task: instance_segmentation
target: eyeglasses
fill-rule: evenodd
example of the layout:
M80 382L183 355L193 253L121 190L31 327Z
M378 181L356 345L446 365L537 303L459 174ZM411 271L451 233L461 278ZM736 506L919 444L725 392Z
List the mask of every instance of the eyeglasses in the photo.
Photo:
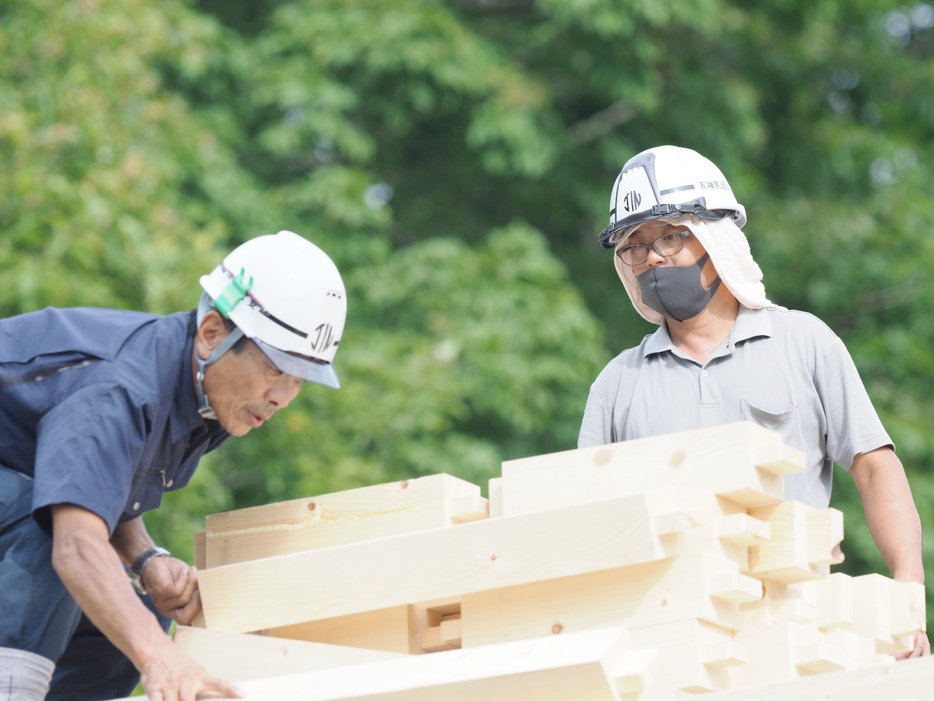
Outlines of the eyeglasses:
M687 231L666 233L653 240L650 244L644 243L635 243L625 245L616 250L616 254L624 264L631 266L643 265L647 260L649 248L653 249L659 256L668 257L676 254L682 250L684 238L691 233Z

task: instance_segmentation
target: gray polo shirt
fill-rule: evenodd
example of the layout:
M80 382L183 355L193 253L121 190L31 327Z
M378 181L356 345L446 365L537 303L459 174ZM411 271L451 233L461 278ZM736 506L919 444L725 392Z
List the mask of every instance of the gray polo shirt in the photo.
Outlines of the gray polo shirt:
M826 509L830 499L833 461L848 471L855 456L893 443L881 424L851 358L842 341L820 320L806 312L742 307L729 337L704 365L676 349L664 324L653 334L645 337L639 346L624 351L606 366L591 387L577 446L585 447L747 420L780 433L785 443L806 453L806 472L785 477L785 497Z

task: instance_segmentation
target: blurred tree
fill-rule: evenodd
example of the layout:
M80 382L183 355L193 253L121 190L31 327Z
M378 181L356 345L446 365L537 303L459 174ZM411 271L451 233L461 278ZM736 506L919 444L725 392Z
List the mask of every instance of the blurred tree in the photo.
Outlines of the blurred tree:
M930 94L934 8L853 0L548 0L356 1L334 0L52 2L9 0L0 11L0 271L9 283L0 290L0 312L8 314L49 304L98 304L168 311L194 304L198 279L226 248L254 235L288 227L313 239L332 255L346 278L350 302L347 332L336 364L345 387L337 392L310 385L288 411L258 433L227 443L150 523L183 553L203 513L442 470L480 482L496 473L502 459L573 447L588 385L605 361L653 329L634 313L596 234L606 222L609 187L625 160L646 147L669 142L697 149L721 166L750 215L747 232L773 302L814 312L845 338L908 469L925 522L934 516L931 479L934 439L927 430L934 365L929 274L932 104ZM881 568L845 478L836 504L846 511L851 572Z

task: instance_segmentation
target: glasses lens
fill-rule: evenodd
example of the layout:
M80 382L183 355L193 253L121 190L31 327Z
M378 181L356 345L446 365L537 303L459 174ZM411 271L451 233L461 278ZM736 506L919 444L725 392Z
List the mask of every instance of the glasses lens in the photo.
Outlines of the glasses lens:
M683 234L680 232L666 234L656 239L654 243L655 249L663 256L670 256L680 252L683 246Z
M650 245L660 256L667 257L674 255L681 251L683 247L683 240L688 232L675 232L662 235L654 240L651 244L639 243L624 245L615 252L626 265L635 266L644 264L647 260Z
M647 246L644 244L629 244L617 250L617 254L624 263L630 266L642 265L647 259Z

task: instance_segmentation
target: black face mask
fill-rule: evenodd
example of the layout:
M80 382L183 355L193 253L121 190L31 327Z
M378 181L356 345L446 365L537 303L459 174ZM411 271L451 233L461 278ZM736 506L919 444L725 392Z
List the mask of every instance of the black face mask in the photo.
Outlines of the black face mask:
M710 254L705 254L697 263L687 266L661 266L648 270L637 277L643 301L647 306L667 318L682 321L696 316L707 306L719 287L721 281L719 276L709 288L704 289L701 279L701 272Z

